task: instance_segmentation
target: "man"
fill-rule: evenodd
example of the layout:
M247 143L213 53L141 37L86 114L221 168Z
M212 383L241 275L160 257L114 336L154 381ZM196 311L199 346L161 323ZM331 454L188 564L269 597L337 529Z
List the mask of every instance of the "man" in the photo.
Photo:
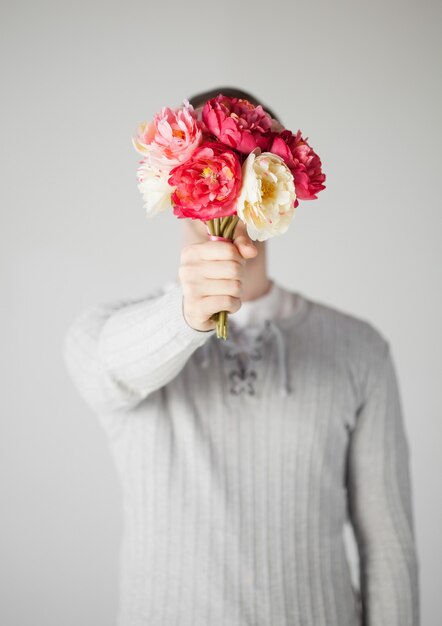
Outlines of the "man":
M252 242L239 222L233 242L209 240L203 222L182 219L183 245L177 279L136 300L97 305L78 316L66 334L64 351L67 367L81 395L98 416L106 432L121 481L124 503L124 534L121 551L119 626L284 626L417 626L419 622L418 563L414 536L408 448L390 343L368 322L287 289L266 274L266 242ZM352 585L342 529L348 519L352 522L360 556L360 591ZM229 340L217 339L212 313L229 311Z

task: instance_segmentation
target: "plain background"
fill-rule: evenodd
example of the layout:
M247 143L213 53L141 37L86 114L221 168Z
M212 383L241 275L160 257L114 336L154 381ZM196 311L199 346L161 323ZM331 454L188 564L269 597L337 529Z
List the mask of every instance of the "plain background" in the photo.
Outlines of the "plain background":
M269 274L287 287L372 322L390 342L397 369L410 448L418 549L421 566L422 625L440 625L442 565L441 344L441 83L441 3L425 1L261 2L77 2L2 2L1 9L1 273L0 592L0 623L5 626L107 626L114 622L117 598L117 558L121 532L120 491L105 437L95 416L79 398L65 371L61 351L64 334L75 316L89 305L142 294L175 277L179 262L182 225L170 214L147 220L136 184L138 157L130 137L140 121L151 119L162 106L177 106L196 92L225 85L246 89L273 109L291 131L301 130L321 157L328 185L316 201L300 203L288 233L268 242Z

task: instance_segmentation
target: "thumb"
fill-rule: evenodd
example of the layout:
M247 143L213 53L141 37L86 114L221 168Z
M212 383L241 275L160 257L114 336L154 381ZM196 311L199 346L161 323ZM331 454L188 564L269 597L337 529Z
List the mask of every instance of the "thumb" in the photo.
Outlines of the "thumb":
M248 234L245 225L239 221L235 229L233 237L233 242L237 247L241 255L246 259L255 257L259 251L253 241Z

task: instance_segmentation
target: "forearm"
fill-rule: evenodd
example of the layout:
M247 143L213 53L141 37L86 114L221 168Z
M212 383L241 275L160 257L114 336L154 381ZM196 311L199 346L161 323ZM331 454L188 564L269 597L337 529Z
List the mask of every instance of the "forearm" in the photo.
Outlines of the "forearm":
M64 344L65 361L72 378L84 400L98 412L128 411L156 390L170 382L181 370L193 352L205 342L216 330L205 332L190 328L184 317L182 307L182 285L177 285L157 297L96 307L86 311L76 319L67 332Z
M360 562L360 579L364 626L377 626L382 623L391 626L419 626L419 567L416 550L415 538L409 523L410 518L396 499L398 494L390 493L392 500L388 505L386 499L378 509L381 516L377 519L367 510L359 519L354 516L355 534L359 548ZM378 507L374 500L366 506Z
M375 363L368 378L368 390L364 401L359 410L356 425L350 441L348 487L350 512L360 554L361 598L363 606L364 626L377 626L382 623L391 626L419 626L419 567L415 539L410 472L410 453L403 420L401 403L396 375L388 343L386 343L381 356Z

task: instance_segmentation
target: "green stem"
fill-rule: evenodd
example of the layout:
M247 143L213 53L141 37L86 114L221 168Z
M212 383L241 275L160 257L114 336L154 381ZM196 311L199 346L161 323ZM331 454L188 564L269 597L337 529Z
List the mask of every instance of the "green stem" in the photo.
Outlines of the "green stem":
M214 218L205 222L211 235L222 236L228 239L232 239L234 229L239 218L236 216L226 216L223 218ZM216 330L217 338L227 340L228 336L228 311L221 311L213 314L210 318L216 321Z
M214 229L214 225L213 220L208 220L206 223L210 232L210 234L214 235L215 234Z
M239 219L238 215L233 216L233 217L228 225L224 236L225 236L230 239L233 239L233 236L235 228Z
M224 234L227 227L229 225L231 216L226 216L221 219L220 227L220 231L222 236L226 236Z

